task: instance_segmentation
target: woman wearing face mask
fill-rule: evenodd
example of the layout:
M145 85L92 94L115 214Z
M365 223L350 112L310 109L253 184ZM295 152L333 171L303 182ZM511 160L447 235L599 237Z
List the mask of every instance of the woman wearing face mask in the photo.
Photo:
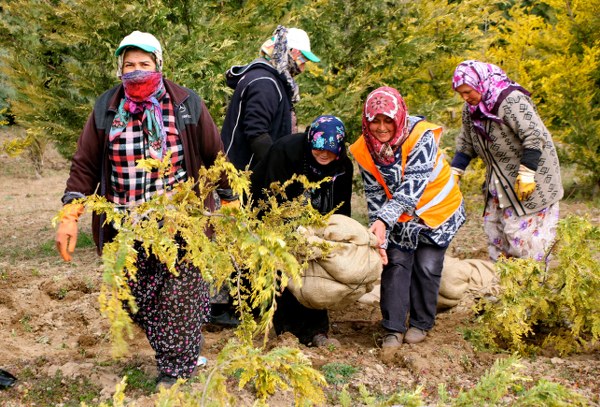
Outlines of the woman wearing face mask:
M462 196L438 145L442 129L416 116L409 116L403 99L397 90L389 87L381 87L369 94L364 105L362 125L362 136L349 148L360 167L367 201L370 229L378 238L381 247L380 252L384 266L381 277L381 297L382 326L385 331L382 345L385 349L399 347L403 343L419 343L425 339L428 331L434 326L437 302L445 251L458 230L465 220L465 214Z
M311 51L311 45L307 32L298 28L290 28L280 25L266 41L261 45L258 57L246 65L234 65L225 73L227 85L234 90L227 111L221 131L221 136L228 159L238 170L253 169L264 158L272 143L283 137L297 132L296 119L294 106L300 99L299 88L295 78L305 70L307 61L320 62L319 58ZM234 310L232 298L222 291L212 298L211 321L214 325L229 326L236 326L239 322Z
M307 61L320 62L319 58L311 51L311 45L307 32L298 28L287 28L279 25L271 37L261 45L258 58L248 64L232 66L226 73L227 85L234 90L222 128L221 135L228 157L237 169L244 170L248 165L251 170L264 156L273 142L280 138L297 132L296 120L294 106L300 99L299 86L294 78L305 70Z
M530 258L538 261L543 260L555 237L559 216L559 201L563 196L559 161L550 133L541 120L527 90L508 78L505 72L498 66L473 60L468 60L458 64L453 76L453 88L465 101L462 118L462 129L456 141L456 153L452 162L453 172L459 180L473 157L481 157L486 166L484 229L488 237L488 249L491 260L496 261L500 255L507 257Z
M135 31L122 40L115 54L118 59L117 75L121 83L100 96L79 138L62 202L66 207L57 231L56 240L57 249L65 261L70 261L77 240L77 220L83 211L83 205L71 202L75 199L98 193L124 209L143 203L156 194L171 194L177 184L191 178L197 178L200 167L210 167L223 149L217 128L204 103L197 94L170 81L162 76L162 46L152 34ZM140 311L131 316L144 331L155 352L158 372L157 386L170 386L179 378L189 378L198 360L201 341L201 328L208 311L209 292L199 270L189 264L179 263L176 267L180 275L176 277L152 255L139 250L137 265L137 281L130 281L130 287ZM147 172L136 167L136 160L147 158L162 159L167 153L171 153L172 172L161 180L157 171ZM114 237L115 231L94 213L93 218L93 233L99 254L103 245ZM235 200L224 174L217 189L221 199L225 201ZM210 196L205 204L207 208L214 209L215 203Z
M257 166L251 176L251 182L254 200L261 199L265 190L274 182L282 183L292 178L293 174L304 175L312 182L318 182L330 176L330 181L322 183L319 188L307 192L301 183L294 182L286 190L287 199L293 199L304 194L307 201L323 215L335 209L335 213L347 216L351 216L351 205L353 164L347 155L344 143L345 135L345 126L339 118L331 115L322 115L315 119L305 132L289 135L278 140L272 145L266 156ZM328 337L329 327L328 311L323 309L311 309L303 306L287 288L277 300L277 307L273 321L276 333L292 332L302 344L315 346L340 345L336 339Z

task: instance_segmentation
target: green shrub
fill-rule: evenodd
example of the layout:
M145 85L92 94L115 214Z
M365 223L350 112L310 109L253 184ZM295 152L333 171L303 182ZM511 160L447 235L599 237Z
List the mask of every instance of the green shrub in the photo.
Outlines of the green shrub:
M343 363L335 362L333 363L329 363L322 366L321 370L328 384L333 385L343 384L348 382L353 375L359 371L359 369L353 366Z
M526 353L533 352L541 348L553 348L561 354L585 350L589 346L600 339L600 271L599 263L600 228L591 224L589 219L573 216L569 216L559 222L558 238L554 252L556 258L552 263L554 267L548 267L545 262L539 262L529 259L503 259L496 264L502 290L496 301L482 301L478 306L478 310L482 314L478 317L482 331L476 338L487 338L496 346L504 349Z

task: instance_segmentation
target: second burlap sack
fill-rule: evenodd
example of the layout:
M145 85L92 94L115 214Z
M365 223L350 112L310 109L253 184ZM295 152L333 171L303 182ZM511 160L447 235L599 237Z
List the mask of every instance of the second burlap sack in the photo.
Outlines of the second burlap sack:
M487 260L475 259L467 259L463 260L446 255L444 259L444 264L441 279L437 306L438 310L448 309L454 307L467 296L471 296L476 298L498 293L500 288L498 279L495 272L495 266L493 262ZM379 307L380 299L380 281L377 282L373 290L359 299L361 303Z

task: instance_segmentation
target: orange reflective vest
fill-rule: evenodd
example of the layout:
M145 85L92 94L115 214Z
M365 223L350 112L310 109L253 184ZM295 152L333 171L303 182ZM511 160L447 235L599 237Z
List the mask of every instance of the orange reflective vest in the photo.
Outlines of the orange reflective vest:
M446 221L460 206L462 202L462 195L458 186L454 181L449 165L438 148L433 171L431 174L427 185L415 208L415 214L429 227L436 228ZM384 189L389 200L393 197L387 186L383 177L379 171L367 147L365 138L361 135L357 141L350 146L350 151L360 166L374 177ZM432 130L437 144L440 139L443 130L440 126L421 120L413 128L401 147L402 175L404 175L408 155L417 143L425 131ZM414 217L404 213L399 217L398 222L407 222Z

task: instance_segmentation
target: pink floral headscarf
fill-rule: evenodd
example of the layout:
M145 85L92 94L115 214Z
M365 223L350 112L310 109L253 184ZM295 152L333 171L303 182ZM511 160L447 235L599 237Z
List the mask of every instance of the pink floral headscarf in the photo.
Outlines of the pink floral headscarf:
M501 68L493 64L481 62L476 60L465 60L456 67L453 77L452 85L454 90L458 87L464 84L468 85L474 89L482 95L481 102L475 106L468 105L469 110L474 121L475 126L484 131L480 119L488 119L497 122L501 122L501 120L497 115L498 104L503 100L502 95L506 95L505 90L509 90L518 89L527 95L531 94L517 83L511 80ZM478 110L481 114L476 114Z
M396 89L389 87L380 87L369 94L365 102L362 121L363 134L368 148L373 158L377 164L389 165L395 162L395 154L405 140L408 136L407 120L408 114L406 105L401 95ZM389 142L383 143L378 140L369 130L369 123L372 122L377 114L382 114L393 119L395 124L395 133Z

